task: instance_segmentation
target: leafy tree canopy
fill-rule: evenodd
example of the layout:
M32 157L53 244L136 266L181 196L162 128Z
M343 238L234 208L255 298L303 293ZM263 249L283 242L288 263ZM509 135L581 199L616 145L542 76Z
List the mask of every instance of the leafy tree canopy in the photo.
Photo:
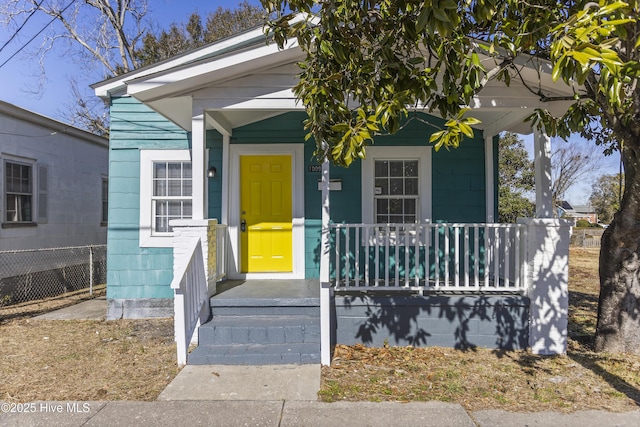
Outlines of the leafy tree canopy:
M141 66L152 64L187 51L238 33L265 23L267 15L263 8L243 1L234 9L230 9L219 7L214 12L207 14L205 22L196 11L190 16L188 22L183 24L173 23L168 30L163 30L157 34L151 32L145 33L142 46L135 51L135 56L139 61Z
M396 132L413 109L436 112L446 119L444 129L436 131L429 139L436 147L457 147L464 137L472 135L473 113L464 114L472 98L493 78L507 83L519 77L517 65L537 57L548 60L552 67L552 77L574 88L571 105L563 116L555 116L547 109L537 110L529 119L533 125L543 127L549 136L567 137L574 131L605 146L607 150L620 150L625 173L624 193L619 210L603 235L600 259L600 294L595 350L640 352L640 301L637 284L640 279L640 150L640 33L638 1L478 0L261 0L267 11L280 14L268 26L278 44L283 46L290 37L295 37L306 53L299 81L294 90L305 106L309 117L305 124L310 136L315 137L317 157L347 166L365 153L375 134ZM529 87L543 101L554 102L537 87ZM480 59L487 57L493 62L485 67Z
M535 211L535 205L527 198L527 193L532 191L534 187L533 163L529 158L522 139L516 134L508 132L500 136L498 144L498 222L515 223L518 217L532 217Z
M423 108L447 118L445 129L434 133L430 140L436 147L457 147L465 136L472 136L471 126L478 123L471 113L464 116L465 108L490 79L499 79L507 83L518 75L515 59L522 55L547 57L553 64L553 79L564 81L576 87L574 106L562 117L554 117L545 111L537 111L531 120L546 127L547 134L566 137L573 131L603 143L611 143L612 133L611 121L621 125L633 116L628 104L634 101L623 88L637 78L640 68L632 54L635 50L635 37L625 44L636 15L636 2L604 1L599 2L538 0L525 2L518 0L442 0L420 1L401 0L329 1L297 0L261 0L267 11L280 13L280 18L269 23L278 44L283 45L288 37L296 37L307 54L300 81L294 90L306 107L309 117L305 125L318 144L318 156L322 158L326 155L338 164L349 165L354 159L365 156L366 148L376 134L397 131L412 108ZM488 55L496 64L489 73L480 59ZM308 15L304 21L294 19L298 12ZM530 89L549 101L537 87ZM579 91L575 83L583 85Z
M614 213L620 209L620 203L621 189L620 184L625 180L619 173L614 175L601 175L594 185L593 190L589 199L591 205L595 208L599 222L607 224L612 221Z

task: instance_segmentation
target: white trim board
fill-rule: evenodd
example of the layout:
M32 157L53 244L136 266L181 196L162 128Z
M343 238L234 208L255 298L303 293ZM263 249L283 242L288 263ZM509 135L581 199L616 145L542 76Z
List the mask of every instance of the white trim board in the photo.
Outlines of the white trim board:
M191 157L190 150L140 150L140 196L139 200L140 206L139 237L139 243L140 247L173 247L173 233L161 235L152 236L152 206L151 199L153 192L153 161L191 161Z
M392 160L395 159L418 159L419 165L419 223L431 222L432 216L432 148L428 146L369 146L367 149L367 156L362 162L361 176L362 182L362 224L374 224L374 208L373 204L374 196L374 164L376 159Z

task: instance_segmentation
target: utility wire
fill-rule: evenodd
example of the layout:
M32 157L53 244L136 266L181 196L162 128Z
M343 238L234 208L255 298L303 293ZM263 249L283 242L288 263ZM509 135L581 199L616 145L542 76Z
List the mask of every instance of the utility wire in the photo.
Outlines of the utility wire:
M56 135L57 134L62 134L67 132L69 128L70 127L66 127L65 129L49 132L51 133L40 135L31 135L21 134L19 133L7 132L0 130L0 135L4 135L21 137L30 138L44 138Z
M32 16L39 10L40 6L44 1L45 0L43 0L38 4L37 3L36 7L25 20L22 24L14 33L9 39L1 48L0 46L0 52L13 40L27 23Z
M21 47L12 55L5 61L0 65L0 69L5 65L19 53L38 36L50 25L56 20L58 16L62 15L76 0L72 0L62 11L57 14L57 16L52 18L43 28Z

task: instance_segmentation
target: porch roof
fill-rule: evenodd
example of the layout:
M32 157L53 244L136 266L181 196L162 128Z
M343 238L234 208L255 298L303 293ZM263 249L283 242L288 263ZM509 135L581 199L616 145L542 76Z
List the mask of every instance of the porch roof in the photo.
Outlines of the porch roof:
M304 106L296 98L292 90L298 79L299 71L297 63L304 60L305 55L295 39L289 40L284 49L279 49L275 43L270 43L260 27L144 68L94 85L95 94L106 99L112 96L132 96L188 131L192 130L192 118L206 111L213 120L206 121L209 127L215 127L228 133L231 129L290 111L303 110ZM508 88L503 82L490 81L471 103L472 114L482 122L475 127L489 136L505 131L529 134L532 129L522 120L538 108L550 109L553 113L562 114L571 102L545 102L528 88L532 86L548 97L555 96L571 97L574 93L572 88L561 82L552 82L550 62L541 59L528 57L518 64L520 79L513 78ZM486 56L481 60L488 71L498 66L496 59Z

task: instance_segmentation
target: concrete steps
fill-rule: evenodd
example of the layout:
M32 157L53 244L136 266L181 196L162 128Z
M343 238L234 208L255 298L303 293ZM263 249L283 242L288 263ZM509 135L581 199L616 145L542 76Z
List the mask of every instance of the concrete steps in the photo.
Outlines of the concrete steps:
M252 305L241 307L212 307L214 314L211 320L199 328L199 346L188 355L188 364L195 365L213 364L234 365L299 364L320 363L320 323L318 306L277 306Z

